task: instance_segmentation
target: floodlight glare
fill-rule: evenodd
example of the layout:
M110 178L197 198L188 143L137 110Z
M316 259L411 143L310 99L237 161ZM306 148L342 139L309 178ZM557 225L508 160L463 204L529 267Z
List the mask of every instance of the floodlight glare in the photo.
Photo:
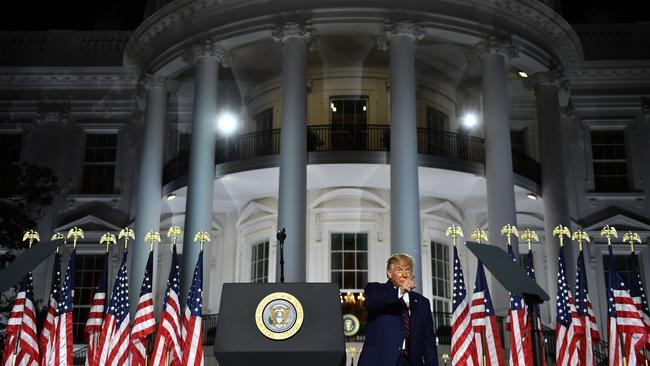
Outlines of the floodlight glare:
M476 114L472 113L466 113L462 119L463 125L466 128L472 128L477 124L478 120Z
M229 112L223 112L218 118L217 123L217 127L220 132L226 135L228 135L232 133L236 130L238 125L238 121L234 114Z
M527 73L523 71L519 71L518 74L519 76L523 78L527 78L528 76L528 74Z

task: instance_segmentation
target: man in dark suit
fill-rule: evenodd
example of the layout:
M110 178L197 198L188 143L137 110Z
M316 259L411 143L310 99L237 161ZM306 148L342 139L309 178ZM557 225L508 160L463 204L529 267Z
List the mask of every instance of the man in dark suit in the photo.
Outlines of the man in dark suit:
M365 288L365 305L368 312L368 321L365 342L357 366L437 366L437 349L429 300L420 294L412 291L416 286L412 272L413 264L413 258L406 254L399 253L391 256L387 263L387 272L388 281L384 283L368 283Z

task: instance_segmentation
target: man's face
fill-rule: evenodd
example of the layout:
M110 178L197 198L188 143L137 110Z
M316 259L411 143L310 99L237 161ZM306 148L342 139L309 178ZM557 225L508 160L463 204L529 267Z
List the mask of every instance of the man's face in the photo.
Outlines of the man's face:
M413 279L412 269L409 263L403 260L399 260L391 265L387 272L387 276L390 280L396 287L400 288L405 279Z

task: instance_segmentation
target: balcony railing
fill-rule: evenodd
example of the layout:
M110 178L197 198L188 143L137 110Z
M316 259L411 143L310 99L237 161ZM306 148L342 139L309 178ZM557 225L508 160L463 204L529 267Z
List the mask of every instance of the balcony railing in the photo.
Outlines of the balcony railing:
M318 125L307 127L307 150L312 152L347 151L369 151L386 152L390 151L390 125L367 125L359 128L341 127L333 125ZM479 163L485 163L485 146L483 139L452 132L418 128L417 133L418 154L442 157L448 159ZM280 151L280 129L250 133L218 140L215 155L216 164L259 158L264 156L278 155ZM539 184L541 175L539 164L533 159L518 151L513 151L513 171ZM188 154L180 154L166 164L163 175L165 184L188 173Z

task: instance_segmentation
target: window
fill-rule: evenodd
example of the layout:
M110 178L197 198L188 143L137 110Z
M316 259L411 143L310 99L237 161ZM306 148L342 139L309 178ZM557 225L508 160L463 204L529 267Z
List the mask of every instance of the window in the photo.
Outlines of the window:
M269 108L259 113L255 116L256 130L257 132L271 130L273 129L273 108Z
M447 129L449 119L447 115L435 108L427 107L426 114L426 145L423 153L437 155L448 156L449 145L449 141L445 132Z
M84 343L83 336L83 332L96 288L99 284L103 270L104 254L77 254L75 261L74 290L73 307L73 325L74 343ZM111 282L106 286L110 289ZM110 293L108 293L106 298L110 298ZM63 278L66 275L62 274Z
M526 151L526 128L516 130L510 130L511 145L511 149L518 152L525 153Z
M178 148L179 156L185 156L189 157L190 152L191 140L191 134L189 133L179 133L178 138Z
M330 100L331 124L342 127L363 127L367 122L368 96L332 96Z
M117 134L88 134L86 137L86 142L82 188L83 193L114 193L114 185L116 161L117 143Z
M330 108L332 129L331 134L331 142L333 150L365 150L366 146L367 130L366 131L368 100L367 96L334 96L330 98Z
M625 192L630 190L630 185L627 164L627 157L625 141L624 130L591 130L592 148L592 153L595 189L598 192Z
M446 131L448 126L449 118L446 114L436 109L431 107L427 107L426 112L426 128L429 130L442 131Z
M368 267L368 254L367 233L331 233L331 281L339 284L339 288L343 290L356 290L363 289L367 283Z
M449 313L451 310L451 293L450 270L450 261L449 246L439 242L431 241L431 258L432 280L432 303L435 314ZM439 317L438 326L443 325L450 325L448 316Z
M251 266L251 283L268 283L268 273L269 251L269 240L261 242L252 245Z
M629 254L614 254L614 258L616 269L621 276L626 285L629 283L630 270L629 261ZM606 288L609 288L609 274L610 264L609 255L603 255L603 267L605 279Z
M273 143L273 108L269 108L259 113L255 116L256 130L257 134L256 135L255 148L256 156L265 155L269 155L273 153Z
M4 163L10 164L14 164L20 162L20 154L22 142L22 135L15 133L13 134L0 134L0 161Z

